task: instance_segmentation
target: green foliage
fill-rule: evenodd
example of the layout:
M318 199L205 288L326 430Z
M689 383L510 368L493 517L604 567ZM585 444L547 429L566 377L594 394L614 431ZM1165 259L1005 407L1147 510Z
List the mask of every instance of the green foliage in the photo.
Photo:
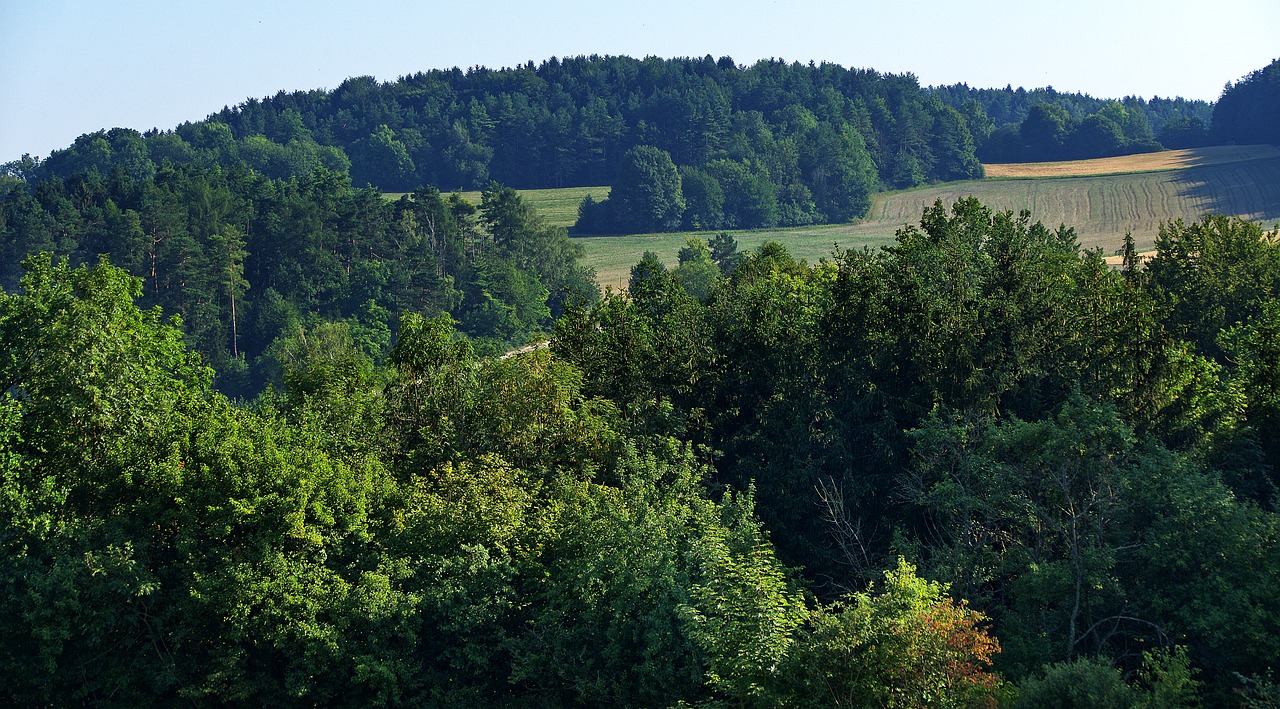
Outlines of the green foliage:
M979 141L977 152L986 162L1013 162L1088 159L1155 151L1163 146L1155 141L1152 120L1158 120L1162 135L1177 143L1188 139L1181 131L1193 121L1207 120L1206 105L1181 99L1154 99L1150 102L1129 96L1122 101L1093 99L1087 96L1058 94L1051 89L1037 90L1037 98L1019 88L1017 97L1008 95L1012 90L971 90L966 87L943 87L943 98L981 123L992 120L978 100L963 97L976 93L993 109L1005 116L999 129L986 131L987 135ZM1167 144L1163 147L1192 147L1185 144ZM1016 111L1010 104L1023 103Z
M1280 705L1280 687L1270 677L1262 678L1255 676L1246 677L1242 675L1237 675L1243 687L1237 689L1235 699L1239 700L1241 706L1250 709L1271 709Z
M1273 60L1269 65L1251 73L1239 81L1228 84L1213 107L1212 128L1212 137L1220 143L1257 144L1261 143L1280 144L1280 135L1274 123L1266 117L1274 115L1280 107L1280 60Z
M1181 220L1168 224L1160 230L1156 243L1156 254L1147 265L1149 287L1160 306L1167 311L1166 322L1173 331L1196 346L1199 352L1221 360L1217 339L1221 331L1257 316L1263 304L1280 292L1280 248L1275 235L1266 233L1257 224L1221 215L1206 215L1197 222L1185 225Z
M710 295L712 287L720 273L720 269L713 261L712 253L705 242L695 237L687 239L686 246L679 252L679 266L673 271L676 278L690 295L701 301L706 301Z
M999 676L990 671L991 660L999 650L999 643L982 628L985 617L946 596L946 586L917 577L913 566L900 559L897 568L886 572L883 590L874 588L812 613L807 627L789 657L783 674L789 705L849 707L961 707L990 706L1008 693Z
M724 212L724 226L730 228L763 228L777 226L779 218L776 188L760 165L730 160L717 160L707 165L707 171L721 186L725 193Z
M731 275L744 255L737 251L738 247L736 240L726 232L719 232L708 243L712 259L724 275Z
M511 260L517 268L536 278L548 293L533 295L534 303L522 303L519 297L507 298L530 326L544 324L551 316L558 317L571 303L590 303L598 297L593 272L578 263L583 255L583 248L569 239L566 230L558 227L548 227L528 203L510 188L492 184L481 196L480 217L494 245L494 251ZM543 314L539 308L545 302L547 313ZM519 336L510 336L507 341L518 341Z
M226 393L247 399L273 381L271 342L324 320L349 322L353 338L376 360L390 349L394 321L400 312L448 313L495 351L523 344L535 332L546 330L571 302L591 303L598 295L592 272L581 265L582 250L561 228L547 227L516 192L493 184L480 214L463 200L425 188L393 203L371 189L355 190L343 174L317 167L290 181L265 179L252 171L165 166L144 182L86 176L84 183L51 181L32 193L22 190L0 200L0 249L15 259L0 266L0 278L7 289L17 287L18 263L28 251L45 249L76 262L91 261L102 253L143 280L143 303L180 316L187 340L219 374L215 384Z
M327 544L338 559L345 540L362 535L364 514L376 489L377 467L352 468L306 446L285 431L282 440L254 416L233 411L207 394L208 377L173 325L160 324L158 311L141 312L132 303L141 283L108 265L78 269L52 265L47 258L31 261L23 292L3 301L4 351L13 356L6 368L8 429L18 433L5 442L6 476L7 523L6 612L6 684L11 699L20 702L148 702L148 698L198 696L214 690L233 698L250 686L265 699L306 669L287 670L278 660L294 654L316 662L314 632L333 633L303 605L289 605L287 624L252 610L259 603L271 606L306 588L315 601L342 588L341 580L316 565L314 553ZM61 421L58 432L48 424L49 415ZM329 696L318 685L311 696ZM293 550L288 563L279 553Z
M1089 658L1082 658L1072 662L1055 664L1047 667L1043 677L1030 678L1019 687L1017 707L1056 707L1067 709L1094 707L1101 709L1126 709L1138 705L1138 698L1133 690L1125 683L1122 673L1108 662Z
M696 593L691 585L701 572L693 555L705 536L721 534L717 506L697 497L698 469L686 451L643 450L629 445L617 464L618 487L585 483L566 486L557 496L558 508L543 557L546 575L531 596L536 606L526 631L512 644L514 679L569 704L599 705L666 704L674 697L699 696L705 660L692 633L686 630L682 611ZM738 594L751 587L736 586Z
M10 703L170 703L185 701L288 704L631 705L706 698L705 675L711 665L691 622L690 609L724 618L706 594L751 599L765 578L790 600L792 612L764 598L728 621L788 629L803 605L783 579L746 498L707 499L692 448L669 438L633 438L619 427L617 408L580 396L581 376L546 353L481 362L445 318L406 317L391 359L397 370L385 389L342 323L301 329L275 346L288 391L239 410L208 390L208 375L184 348L176 328L133 306L141 284L113 267L73 268L33 259L21 293L0 299L6 391L0 403L0 507L3 511L3 693Z
M1124 588L1115 568L1122 560L1114 550L1133 543L1141 531L1126 529L1125 516L1131 490L1142 478L1132 467L1138 464L1131 432L1110 412L1075 394L1053 419L1029 424L1013 418L996 425L967 427L933 420L915 434L918 470L900 481L904 496L912 496L937 534L934 559L941 577L955 579L962 593L980 603L994 596L1006 598L1002 615L1003 639L1012 664L1050 656L1069 661L1082 651L1101 649L1109 639L1097 631L1105 625L1114 634L1123 611ZM1050 636L1062 639L1059 649L1041 644ZM1125 617L1124 621L1146 622L1144 618Z
M724 190L717 179L703 170L690 166L679 166L682 189L686 202L682 227L694 230L706 230L722 228L725 223L724 205L726 200Z
M1274 468L1278 452L1272 426L1271 390L1274 371L1268 363L1273 358L1266 335L1273 321L1275 296L1280 290L1280 249L1275 235L1240 219L1208 214L1190 226L1178 220L1163 227L1157 241L1158 254L1147 264L1145 284L1161 310L1166 327L1213 361L1214 375L1230 383L1238 409L1232 426L1222 426L1207 453L1232 476L1238 489L1253 499L1265 500L1274 495L1275 477L1267 468Z
M1199 707L1200 703L1195 691L1199 683L1192 679L1185 648L1178 648L1143 654L1142 668L1136 682L1127 685L1121 670L1100 658L1083 657L1069 663L1058 663L1047 666L1042 675L1028 678L1020 686L1014 707L1038 707L1127 709L1131 708L1186 708Z
M413 161L403 143L397 140L391 128L384 124L376 127L370 135L352 144L350 154L356 168L352 175L353 180L356 184L377 183L392 192L413 187L412 178L416 169Z
M30 232L57 241L39 214L67 226L70 237L133 256L145 280L104 264L77 267L40 255L0 306L0 697L12 705L181 703L492 706L987 706L1015 699L996 669L1019 686L1023 705L1188 706L1267 701L1280 641L1280 524L1269 495L1278 311L1266 277L1272 239L1229 222L1170 228L1170 255L1147 271L1108 269L1098 253L1080 253L1070 228L1051 229L968 200L930 209L891 246L808 266L774 243L741 255L730 237L689 241L673 271L650 253L633 271L630 291L594 302L565 297L550 347L493 357L504 345L458 332L450 309L485 331L527 334L549 325L550 286L582 276L563 231L545 228L513 191L493 185L475 208L427 189L392 204L325 170L292 182L168 167L148 182L49 189L21 202ZM744 118L745 143L716 138L772 180L802 163L788 140L854 108L829 91L820 109L777 107L778 132ZM246 353L276 370L277 385L238 407L210 388L211 373L186 342L237 347L223 373L247 372ZM176 303L197 341L136 303ZM309 246L258 238L283 234L285 213L308 225ZM309 124L287 119L261 130L302 140ZM478 101L468 113L467 132L497 130ZM918 146L902 154L922 166L938 157ZM1199 292L1212 307L1200 315L1185 304ZM234 331L220 318L235 302Z
M673 230L679 226L686 206L679 173L666 152L652 146L640 145L625 153L609 198L615 224L626 231L649 232Z
M1109 117L1100 113L1088 117L1079 124L1070 136L1069 151L1072 155L1095 157L1108 157L1121 154L1126 143L1122 127Z
M900 481L904 495L917 497L930 533L931 565L940 577L954 580L957 590L983 608L999 597L998 620L1007 666L1021 674L1049 658L1069 661L1079 653L1123 655L1124 648L1181 637L1207 668L1222 662L1252 666L1245 656L1270 656L1270 631L1236 636L1235 647L1247 642L1252 649L1240 654L1216 628L1248 626L1246 606L1269 605L1270 573L1237 575L1237 563L1247 559L1250 569L1270 568L1268 544L1273 522L1237 502L1226 487L1188 461L1153 444L1134 440L1132 430L1108 411L1074 395L1054 419L1037 422L932 423L917 433L918 472ZM1213 620L1191 598L1215 597ZM1231 595L1207 589L1233 587ZM1200 559L1192 575L1190 558Z
M92 171L107 179L118 173L142 181L166 166L250 170L276 180L304 179L318 167L350 176L356 186L373 185L385 191L406 192L426 184L442 189L482 189L491 179L527 189L620 183L623 189L607 210L593 197L577 225L585 234L638 230L703 229L849 221L866 213L869 194L883 184L900 187L981 176L969 121L911 78L837 66L763 61L749 67L704 60L590 56L501 69L437 69L382 84L371 77L352 77L332 91L298 91L226 107L205 120L143 135L120 129L87 134L74 144L20 170L32 184L49 178L72 179ZM656 185L657 172L639 180L630 166L637 148L669 156L662 179L664 197L629 198L626 192L641 183ZM710 167L721 160L747 167L745 176L736 170Z
M1070 115L1060 106L1053 104L1040 104L1031 107L1026 117L1022 122L1019 129L1022 139L1031 146L1034 161L1064 159L1067 154L1066 147L1069 136L1075 132L1075 125Z
M535 275L521 269L508 259L495 258L484 260L476 264L475 277L464 305L462 322L467 329L480 337L506 342L525 341L538 325L548 320L551 313L546 301L550 293Z
M708 656L707 680L717 690L747 704L768 703L767 685L793 643L794 631L808 616L802 597L789 583L764 540L762 530L751 518L753 500L749 490L747 495L726 498L723 527L710 529L690 550L698 569L698 580L690 590L691 602L686 611L692 637Z
M1078 120L1102 112L1114 112L1117 106L1123 108L1129 119L1121 122L1137 141L1148 137L1153 133L1162 133L1164 127L1179 121L1197 121L1204 125L1210 123L1215 106L1210 101L1154 97L1148 101L1140 97L1129 96L1117 101L1079 93L1069 94L1059 92L1050 87L1028 89L1011 87L981 89L959 84L931 88L930 93L963 115L981 152L991 149L990 137L1008 128L1015 130L1035 104L1051 103L1061 107ZM1167 148L1184 147L1165 144Z
M1161 145L1173 150L1203 147L1211 144L1209 132L1204 122L1197 117L1186 117L1180 116L1166 122L1159 132L1158 138Z
M1185 659L1146 671L1145 688L1166 681L1164 693L1215 701L1230 691L1232 672L1264 673L1274 650L1274 515L1269 506L1270 472L1263 462L1268 417L1271 290L1256 284L1269 247L1240 245L1233 253L1257 255L1222 263L1189 257L1177 268L1110 270L1097 252L1080 252L1074 235L964 199L947 209L938 203L882 251L841 252L835 264L804 265L773 244L745 256L701 303L651 254L633 269L629 299L610 298L559 323L552 350L582 368L584 392L610 398L637 429L674 433L706 446L716 465L712 480L740 489L753 487L759 515L784 561L802 568L812 591L825 599L865 587L896 553L906 553L989 617L1005 651L998 661L1014 680L1029 677L1047 664L1094 656L1115 659L1136 678L1140 653L1175 642L1186 648ZM1200 327L1227 356L1201 354L1173 318L1174 294L1201 288L1247 318L1218 336L1228 321L1218 316ZM812 126L813 118L792 110L787 125ZM684 262L701 261L697 244L687 247ZM1190 682L1192 668L1202 673L1202 689Z
M25 430L21 437L25 445L35 446L60 463L55 466L64 476L102 464L106 473L127 480L128 439L154 446L177 421L167 420L179 406L189 404L189 391L208 387L209 373L184 346L174 321L163 324L159 309L139 311L131 301L140 294L141 282L106 264L72 269L65 260L56 264L48 253L29 258L19 294L0 296L0 335L5 343L0 360L0 387L21 406ZM96 481L109 490L112 479Z
M1233 376L1243 390L1245 401L1245 429L1242 436L1228 441L1225 445L1247 446L1249 440L1256 441L1264 460L1273 466L1280 458L1280 303L1272 300L1264 303L1261 314L1220 333L1219 344L1225 350L1227 359L1234 364ZM1262 489L1249 490L1256 499L1267 499L1275 494L1274 479L1270 483L1258 482Z
M1197 671L1191 666L1186 647L1177 646L1171 649L1165 648L1155 652L1144 652L1140 680L1150 693L1149 699L1145 699L1140 705L1154 709L1164 707L1185 707L1192 708L1201 706L1197 692L1202 683L1193 678Z

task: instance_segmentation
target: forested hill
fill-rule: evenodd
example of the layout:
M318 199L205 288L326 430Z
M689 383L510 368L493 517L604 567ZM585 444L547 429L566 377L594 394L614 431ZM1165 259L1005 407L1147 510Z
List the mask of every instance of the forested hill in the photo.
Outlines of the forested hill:
M1032 106L1039 104L1056 104L1077 120L1108 110L1114 104L1118 104L1134 116L1135 123L1145 123L1151 135L1158 136L1170 122L1182 119L1198 121L1206 127L1212 122L1214 103L1177 97L1170 98L1154 97L1148 100L1138 96L1127 96L1120 99L1101 98L1078 92L1068 93L1055 90L1052 86L1030 89L1008 86L1004 88L978 88L963 83L932 87L927 90L958 110L969 119L977 113L964 105L974 101L994 127L1020 123L1027 117ZM970 129L976 132L983 129L970 121Z
M1050 87L1028 90L1023 88L983 89L957 84L930 88L929 92L962 114L975 142L978 157L985 163L993 163L1094 158L1153 151L1163 148L1176 149L1217 144L1209 129L1213 119L1214 105L1206 101L1155 97L1149 100L1132 96L1117 100L1096 98L1082 93L1061 93Z
M1205 145L1222 131L1210 135L1211 104L1177 98L1107 100L1043 89L972 89L965 85L922 88L914 76L765 59L747 67L728 59L593 57L555 58L512 68L436 69L381 83L369 76L349 78L335 89L286 92L224 108L203 121L145 133L119 128L87 134L43 161L28 158L5 165L2 172L28 180L121 170L144 180L166 163L249 168L271 178L304 177L319 167L350 175L353 185L404 193L428 184L443 191L484 188L491 180L517 188L613 185L628 171L628 152L641 147L655 152L684 186L654 219L635 219L622 204L582 225L597 232L770 227L844 221L864 215L872 192L982 176L981 162L1100 157L1174 147Z
M993 163L1093 158L1158 150L1233 144L1280 144L1280 59L1236 82L1227 84L1217 103L1176 98L1144 98L1130 96L1120 100L1099 99L1087 95L1060 93L1050 87L1038 89L980 89L961 84L929 88L929 93L961 113L974 141L978 157L985 163Z
M762 61L746 68L727 58L675 59L590 56L558 59L506 69L432 70L383 84L368 76L348 79L333 91L298 91L226 108L203 121L136 138L93 134L50 156L42 173L66 175L120 151L159 164L162 160L231 163L241 160L275 178L305 173L318 164L338 170L348 161L353 183L404 192L426 183L444 190L481 188L491 180L519 188L609 184L622 155L635 145L648 144L669 152L676 164L700 167L718 158L744 162L769 173L782 188L803 185L820 197L826 156L864 151L879 170L870 178L895 188L980 174L971 141L959 115L921 89L914 77L838 66Z
M1280 144L1280 96L1280 59L1275 59L1266 67L1253 72L1240 81L1227 86L1220 100L1214 107L1213 125L1216 136L1220 141L1243 144L1256 143Z
M67 180L52 178L28 186L0 180L0 290L14 291L26 256L45 251L85 264L104 256L143 280L140 303L179 317L187 341L218 373L217 386L230 394L245 395L259 390L294 355L290 339L302 328L328 321L328 347L349 343L379 361L388 354L395 324L402 313L450 314L483 351L502 351L550 328L567 303L597 298L594 274L580 265L581 247L570 240L562 227L547 227L514 190L494 185L484 192L479 207L427 187L392 203L375 189L354 189L346 175L321 168L301 178L274 180L248 169L165 164L147 179L135 179L125 171L80 173Z

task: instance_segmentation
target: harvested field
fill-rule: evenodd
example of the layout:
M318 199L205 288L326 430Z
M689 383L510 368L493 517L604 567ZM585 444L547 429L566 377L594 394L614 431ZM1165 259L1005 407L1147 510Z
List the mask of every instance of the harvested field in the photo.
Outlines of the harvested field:
M1251 145L1247 146L1218 146L1194 149L1174 150L1098 159L1054 162L994 164L983 164L987 178L1033 178L1094 176L1183 169L1238 162L1248 160L1280 157L1280 147L1267 145Z
M923 211L938 199L948 205L961 198L973 196L995 210L1030 210L1032 218L1052 227L1062 224L1074 227L1082 247L1116 253L1126 232L1133 233L1139 251L1150 251L1161 223L1178 219L1191 222L1207 211L1240 216L1270 228L1280 220L1280 149L1269 148L1271 157L1259 157L1267 151L1252 147L1235 153L1238 159L1226 162L1232 146L1199 154L1204 164L1186 168L1099 176L967 181L875 196L868 218L859 223L733 233L742 250L754 248L768 239L781 242L796 256L812 262L831 254L835 244L845 248L874 247L892 242L897 230L906 224L917 224ZM586 262L596 269L599 283L616 288L626 283L630 269L646 251L655 251L668 265L675 266L678 250L688 236L711 237L706 232L693 234L665 234L583 238L578 241L586 248Z

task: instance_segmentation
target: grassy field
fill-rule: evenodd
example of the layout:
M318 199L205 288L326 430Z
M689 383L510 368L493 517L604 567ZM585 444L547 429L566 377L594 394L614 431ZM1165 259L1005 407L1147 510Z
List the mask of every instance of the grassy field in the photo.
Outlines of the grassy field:
M867 220L852 224L733 233L741 249L750 249L770 239L783 243L794 255L812 262L829 255L836 244L849 249L891 243L898 228L918 222L923 211L938 199L947 205L961 198L974 196L993 209L1019 211L1027 208L1035 219L1053 227L1062 224L1074 227L1081 244L1087 248L1100 247L1109 254L1119 249L1126 231L1133 234L1139 251L1150 251L1160 223L1180 218L1191 222L1207 211L1241 216L1270 228L1280 220L1280 149L1243 147L1234 160L1226 160L1233 147L1198 152L1191 167L1138 172L1125 169L1124 174L1095 174L1116 167L1115 161L1097 165L1077 165L1076 170L1093 171L1095 176L986 180L952 183L913 190L875 195ZM626 285L630 269L647 249L656 253L670 266L676 265L678 251L688 235L710 236L704 233L581 238L588 264L595 268L602 286ZM1189 159L1184 150L1182 156L1165 156L1168 161Z
M587 237L574 240L583 245L586 252L584 262L595 270L601 287L624 288L629 280L630 270L646 251L654 251L670 268L678 264L678 253L689 236L710 239L714 232L686 232L604 237ZM878 224L867 230L860 225L823 225L797 228L745 231L730 231L742 251L754 249L771 240L784 244L793 256L815 264L820 258L829 258L837 245L843 248L875 247L892 243L897 227L883 228Z
M549 225L568 227L573 225L577 219L579 205L588 194L598 201L607 197L610 191L608 185L599 187L580 187L528 190L516 190L526 201L531 204ZM479 205L482 193L478 191L461 192L462 197L473 204ZM392 200L399 199L403 193L383 193L386 198Z

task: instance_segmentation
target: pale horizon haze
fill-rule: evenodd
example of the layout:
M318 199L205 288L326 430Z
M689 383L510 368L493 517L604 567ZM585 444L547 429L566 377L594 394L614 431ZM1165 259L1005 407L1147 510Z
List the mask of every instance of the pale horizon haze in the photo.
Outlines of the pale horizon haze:
M575 55L730 57L747 66L761 59L826 62L890 73L913 73L925 87L963 82L974 87L1045 87L1103 98L1172 96L1215 101L1224 87L1280 56L1280 4L1277 0L1016 2L1012 0L868 2L712 2L656 0L628 5L561 1L513 4L490 0L422 2L371 1L356 4L321 1L180 3L145 0L117 2L0 0L0 164L28 154L42 158L85 133L116 127L165 130L251 99L300 90L333 89L350 76L371 75L382 81L436 68L503 67Z

